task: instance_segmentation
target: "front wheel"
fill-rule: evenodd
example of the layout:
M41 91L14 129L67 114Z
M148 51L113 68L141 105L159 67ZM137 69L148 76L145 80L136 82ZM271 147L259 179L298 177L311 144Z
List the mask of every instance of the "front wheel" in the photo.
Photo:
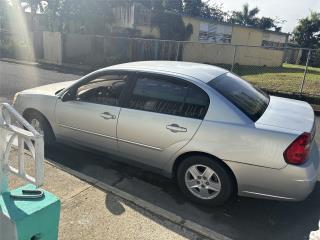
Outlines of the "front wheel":
M37 112L30 112L25 116L27 121L28 121L33 128L39 133L44 136L44 140L45 146L47 146L52 145L55 141L54 133L53 132L51 127L49 123L44 116Z
M218 161L212 158L205 156L192 156L186 158L180 165L178 169L177 176L178 183L181 190L188 198L194 202L201 204L208 205L220 205L228 201L230 197L234 194L235 190L235 185L232 176L226 167Z

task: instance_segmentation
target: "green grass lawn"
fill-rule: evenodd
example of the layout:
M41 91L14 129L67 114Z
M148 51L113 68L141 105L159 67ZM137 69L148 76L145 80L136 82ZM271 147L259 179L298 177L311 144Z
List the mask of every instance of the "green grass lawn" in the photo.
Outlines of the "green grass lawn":
M283 67L268 67L246 66L235 66L234 72L241 76L253 84L263 88L280 91L291 92L299 92L300 87L304 74L304 66L299 65L287 64L283 64ZM303 93L313 94L320 95L320 68L309 67L308 70L304 86Z

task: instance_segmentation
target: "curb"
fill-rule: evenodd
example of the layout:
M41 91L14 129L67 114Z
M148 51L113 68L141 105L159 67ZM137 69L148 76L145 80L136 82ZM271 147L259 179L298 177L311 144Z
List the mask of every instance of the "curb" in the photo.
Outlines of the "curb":
M58 70L56 69L62 70L66 72L68 70L72 73L80 75L90 72L94 70L94 68L88 66L84 66L72 64L64 64L60 65L51 63L44 61L39 61L39 60L36 62L30 61L20 60L9 58L0 58L0 61L11 63L19 64L28 66L32 66L42 68L48 70Z
M53 163L46 160L45 162L78 178L96 187L111 193L132 203L156 215L176 224L180 226L184 227L205 237L214 240L232 240L232 239L208 228L202 226L192 221L184 219L181 217L173 213L159 207L149 202L145 201L126 192L118 189L112 186L95 179L91 177L62 165L58 163Z
M13 63L25 65L32 66L37 66L40 64L37 62L33 62L29 61L19 60L8 58L0 58L0 61L8 62L9 63Z

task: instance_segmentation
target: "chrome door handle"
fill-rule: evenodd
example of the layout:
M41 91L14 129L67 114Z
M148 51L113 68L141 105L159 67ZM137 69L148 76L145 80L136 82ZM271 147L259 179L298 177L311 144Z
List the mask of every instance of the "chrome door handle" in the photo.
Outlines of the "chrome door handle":
M187 132L187 128L179 126L178 124L169 124L171 125L166 125L166 129L167 129L174 133L181 132Z
M112 114L109 113L109 112L105 112L100 115L100 116L106 120L112 119L116 119L116 116Z

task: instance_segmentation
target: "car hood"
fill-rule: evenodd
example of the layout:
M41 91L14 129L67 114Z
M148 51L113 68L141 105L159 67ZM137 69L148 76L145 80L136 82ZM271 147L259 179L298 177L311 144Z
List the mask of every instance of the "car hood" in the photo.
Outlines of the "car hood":
M303 132L310 132L313 130L314 122L314 112L310 104L306 102L284 98L272 96L270 96L270 102L265 112L255 124L260 124L272 126L286 129L290 129Z
M62 82L51 84L45 85L38 87L25 90L20 93L25 94L34 94L51 95L56 95L57 92L72 85L76 80L74 81L70 81Z

